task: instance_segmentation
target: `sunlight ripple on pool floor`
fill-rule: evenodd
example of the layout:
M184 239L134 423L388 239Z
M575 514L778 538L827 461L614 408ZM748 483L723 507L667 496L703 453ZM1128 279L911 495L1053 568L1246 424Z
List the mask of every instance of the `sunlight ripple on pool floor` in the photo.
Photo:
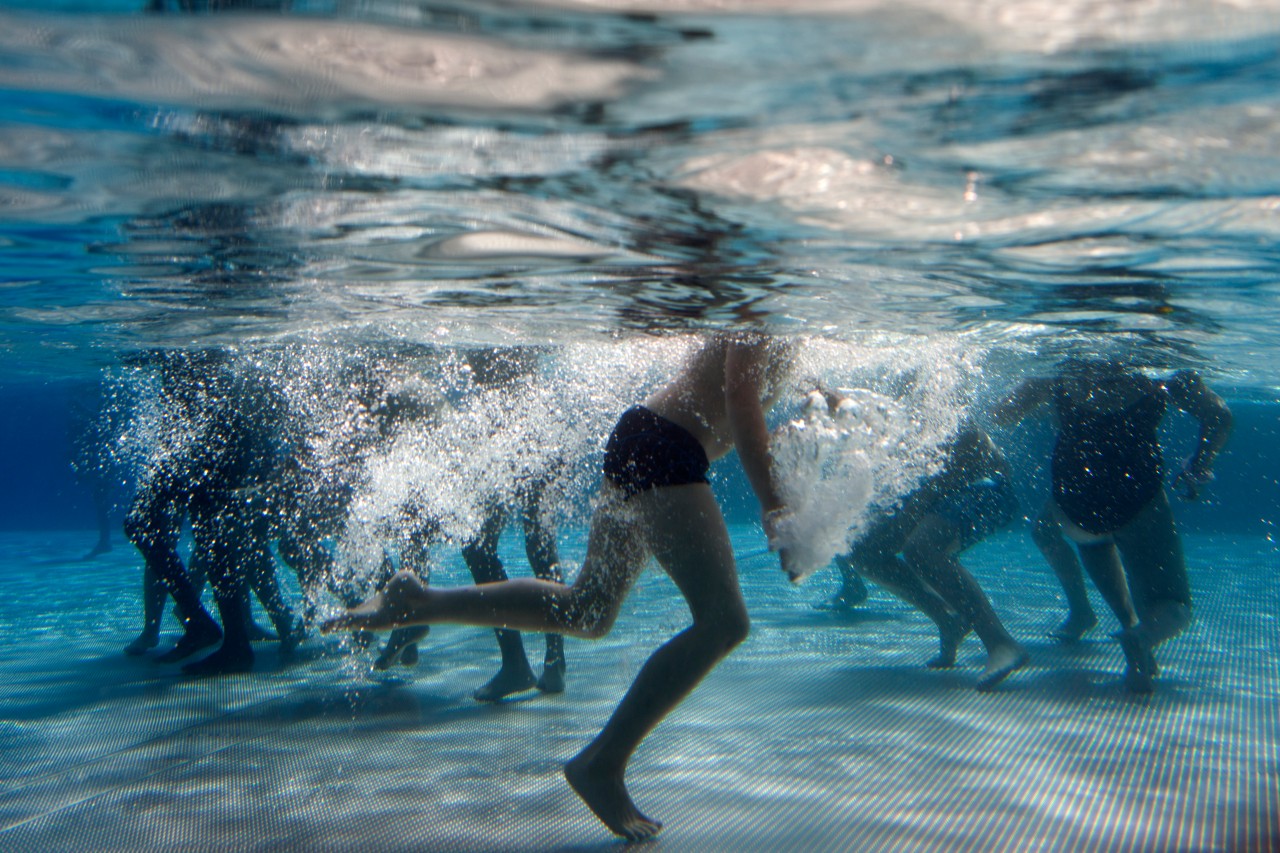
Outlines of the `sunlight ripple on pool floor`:
M1149 700L1129 697L1119 687L1120 654L1102 628L1080 645L1062 646L1041 638L1062 612L1051 580L1021 532L1000 535L975 548L969 561L1013 633L1030 645L1034 663L993 695L972 690L982 650L970 639L954 672L929 671L921 665L936 643L930 624L879 593L848 618L813 609L830 591L825 573L799 588L789 586L750 528L735 527L744 587L755 621L753 636L645 743L634 764L633 793L667 823L663 843L698 850L1274 850L1280 805L1277 770L1276 555L1269 542L1188 536L1197 604L1196 625L1168 647L1158 690ZM596 643L569 643L569 692L490 706L473 703L468 692L487 678L495 657L488 631L437 626L418 668L374 677L335 640L309 639L294 666L283 666L266 644L254 674L206 681L183 680L166 668L118 654L138 623L136 555L121 547L95 563L64 561L88 536L7 534L0 538L0 615L11 628L0 647L4 679L0 842L7 850L266 849L588 849L615 845L562 782L560 764L593 735L648 653L687 619L670 582L657 572L644 575L612 635ZM465 569L443 566L437 583L462 583Z

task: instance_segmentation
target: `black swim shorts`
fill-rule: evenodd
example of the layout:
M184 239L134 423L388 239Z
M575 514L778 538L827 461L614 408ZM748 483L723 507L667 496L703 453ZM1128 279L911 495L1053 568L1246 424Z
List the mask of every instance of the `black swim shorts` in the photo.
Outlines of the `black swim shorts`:
M606 445L603 469L606 478L629 498L651 488L708 482L709 460L700 442L684 428L641 406L635 406L621 416Z

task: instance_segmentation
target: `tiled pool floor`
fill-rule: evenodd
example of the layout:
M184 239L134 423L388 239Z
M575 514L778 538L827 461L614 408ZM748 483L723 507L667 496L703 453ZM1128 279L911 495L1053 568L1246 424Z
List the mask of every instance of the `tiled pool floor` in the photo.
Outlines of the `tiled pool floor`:
M1153 697L1131 698L1120 687L1121 656L1106 621L1085 642L1064 647L1044 635L1063 615L1053 579L1020 531L988 540L965 557L1013 633L1030 647L1034 662L991 695L972 690L983 656L976 639L967 640L957 669L938 673L922 667L936 646L931 624L879 591L858 613L843 618L815 608L834 584L829 575L792 589L768 556L742 557L741 574L754 620L753 635L643 744L630 769L630 788L641 807L667 825L650 848L705 851L854 850L1280 850L1280 576L1275 548L1263 539L1188 536L1197 611L1196 624L1162 651L1163 676ZM139 628L139 559L124 545L93 561L68 560L93 541L89 533L0 533L0 848L10 851L269 850L508 850L593 849L618 845L563 783L560 766L597 731L651 649L685 624L685 612L670 582L657 571L644 575L611 636L596 642L568 640L568 692L481 706L469 696L496 668L496 646L487 630L437 626L416 669L374 677L367 668L371 653L349 654L336 639L311 637L288 666L264 643L253 674L191 681L170 667L120 653ZM759 552L758 534L735 529L742 555ZM462 582L457 566L439 571L436 583ZM532 657L541 653L539 638L525 638Z

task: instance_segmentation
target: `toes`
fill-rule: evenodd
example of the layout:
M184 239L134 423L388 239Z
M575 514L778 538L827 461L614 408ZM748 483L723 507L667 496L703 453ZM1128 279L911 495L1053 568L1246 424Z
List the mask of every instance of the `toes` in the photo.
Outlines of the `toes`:
M662 828L662 824L640 815L626 826L620 834L629 841L641 841L655 836Z

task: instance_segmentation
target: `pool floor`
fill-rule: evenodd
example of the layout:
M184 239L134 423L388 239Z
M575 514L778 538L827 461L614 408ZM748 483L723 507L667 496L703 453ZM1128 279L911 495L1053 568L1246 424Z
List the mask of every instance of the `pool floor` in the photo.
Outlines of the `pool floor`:
M1275 545L1261 537L1187 536L1197 606L1194 626L1161 650L1162 676L1152 697L1130 697L1120 686L1122 659L1109 617L1081 644L1060 645L1045 635L1064 615L1056 583L1022 531L998 535L964 555L1012 633L1031 649L1033 663L989 695L972 690L984 656L976 639L967 639L954 671L926 670L937 642L930 622L881 592L847 617L816 608L835 587L829 572L791 588L750 527L734 529L744 588L754 620L752 636L640 747L627 777L638 805L667 826L648 848L705 851L1280 850L1280 576ZM311 636L289 663L264 642L253 674L192 681L170 667L120 652L140 627L139 557L124 543L95 560L75 559L94 541L90 532L0 533L0 848L8 851L269 850L591 850L619 845L569 789L560 768L598 730L649 653L688 620L672 584L656 570L643 576L610 637L595 642L567 640L568 690L561 696L530 695L490 706L469 697L497 668L497 648L489 631L453 626L434 628L417 667L375 676L368 668L373 652L352 652L340 639ZM437 584L466 580L456 563L438 571ZM541 659L541 639L525 637L531 658ZM178 632L168 617L162 650Z

